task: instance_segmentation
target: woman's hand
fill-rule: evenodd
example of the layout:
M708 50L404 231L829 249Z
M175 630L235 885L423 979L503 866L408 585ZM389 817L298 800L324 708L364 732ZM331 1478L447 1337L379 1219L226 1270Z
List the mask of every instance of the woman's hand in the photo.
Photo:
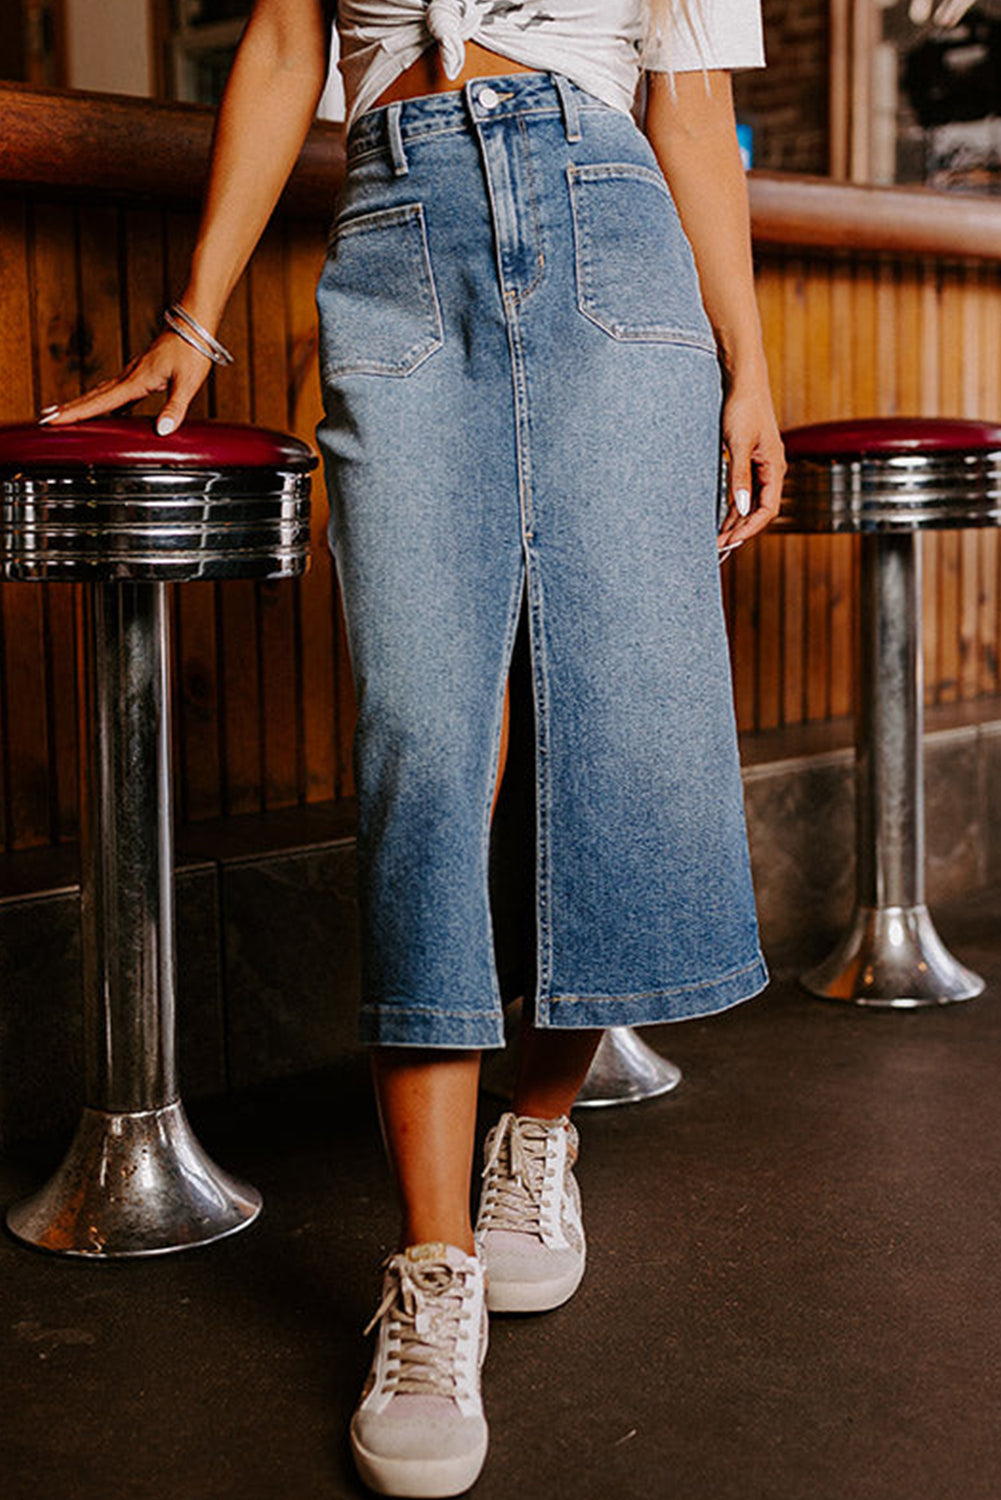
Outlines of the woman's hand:
M206 329L214 330L289 176L311 124L327 76L333 7L332 0L256 0L234 60L216 122L205 201L190 277L178 300ZM42 413L42 422L59 425L105 414L155 393L166 392L167 399L156 423L161 435L176 429L209 371L211 360L168 330L118 376L59 408Z
M780 507L786 464L783 446L766 381L762 379L745 388L735 383L728 391L723 405L722 434L729 456L729 507L718 538L719 550L725 555L764 529L776 516Z
M167 399L155 423L159 435L168 435L183 422L191 401L205 380L213 362L173 333L165 330L144 354L133 359L118 376L97 385L92 390L60 407L47 409L40 418L43 424L57 426L108 414L159 392L167 392Z

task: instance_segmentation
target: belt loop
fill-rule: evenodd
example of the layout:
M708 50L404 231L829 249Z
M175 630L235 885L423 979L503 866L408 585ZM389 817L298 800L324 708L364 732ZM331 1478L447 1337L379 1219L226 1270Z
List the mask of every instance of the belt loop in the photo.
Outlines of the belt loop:
M581 132L577 99L572 85L566 77L559 73L553 73L552 77L560 99L567 141L576 142L581 140Z
M394 101L387 106L386 122L387 136L395 176L407 175L409 168L401 131L401 115L402 105L401 101Z

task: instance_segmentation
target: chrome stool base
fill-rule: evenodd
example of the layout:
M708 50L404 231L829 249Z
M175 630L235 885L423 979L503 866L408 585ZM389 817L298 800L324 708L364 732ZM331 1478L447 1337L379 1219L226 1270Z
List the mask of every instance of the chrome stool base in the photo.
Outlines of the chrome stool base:
M857 907L847 934L825 960L800 978L804 987L816 996L872 1007L908 1009L951 1003L977 997L985 988L985 980L952 957L939 936L925 904L904 907Z
M149 1256L195 1247L235 1233L251 1224L262 1208L258 1192L228 1175L212 1162L193 1134L179 1101L151 1111L109 1113L86 1107L70 1150L59 1169L42 1189L8 1210L7 1226L16 1237L38 1248L62 1254L97 1259Z
M630 1027L615 1027L605 1032L574 1107L601 1107L638 1102L663 1095L675 1089L682 1080L681 1069L654 1050Z

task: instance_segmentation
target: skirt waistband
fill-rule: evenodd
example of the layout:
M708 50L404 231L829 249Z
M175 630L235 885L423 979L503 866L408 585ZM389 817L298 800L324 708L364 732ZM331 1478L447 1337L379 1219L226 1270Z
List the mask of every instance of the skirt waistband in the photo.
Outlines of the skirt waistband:
M479 77L466 83L462 88L440 94L420 96L369 110L356 119L348 135L347 160L384 148L394 153L394 142L406 143L437 134L452 133L473 128L477 123L524 115L562 113L568 140L580 138L579 115L584 112L597 111L607 114L623 114L557 73L532 73Z

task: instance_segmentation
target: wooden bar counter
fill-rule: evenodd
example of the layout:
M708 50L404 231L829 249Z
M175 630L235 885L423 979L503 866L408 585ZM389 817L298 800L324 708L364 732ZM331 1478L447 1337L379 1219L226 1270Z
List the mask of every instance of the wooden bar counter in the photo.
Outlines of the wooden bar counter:
M907 189L868 189L815 179L752 174L750 184L760 306L781 423L888 412L1001 417L1001 203ZM0 421L20 420L114 373L147 342L184 277L211 135L212 113L195 106L0 86ZM334 576L324 541L325 506L318 478L314 506L314 564L298 584L191 585L172 604L179 814L185 822L350 797L351 686ZM854 569L851 538L765 537L724 566L740 726L747 732L841 717L850 713ZM344 156L340 127L315 126L279 208L229 308L220 336L237 354L237 366L210 381L196 406L199 413L286 427L311 440L320 411L313 292ZM75 837L75 653L72 587L0 589L0 843L10 851ZM988 530L926 538L926 685L932 704L974 699L1001 691L1001 597L997 535Z

